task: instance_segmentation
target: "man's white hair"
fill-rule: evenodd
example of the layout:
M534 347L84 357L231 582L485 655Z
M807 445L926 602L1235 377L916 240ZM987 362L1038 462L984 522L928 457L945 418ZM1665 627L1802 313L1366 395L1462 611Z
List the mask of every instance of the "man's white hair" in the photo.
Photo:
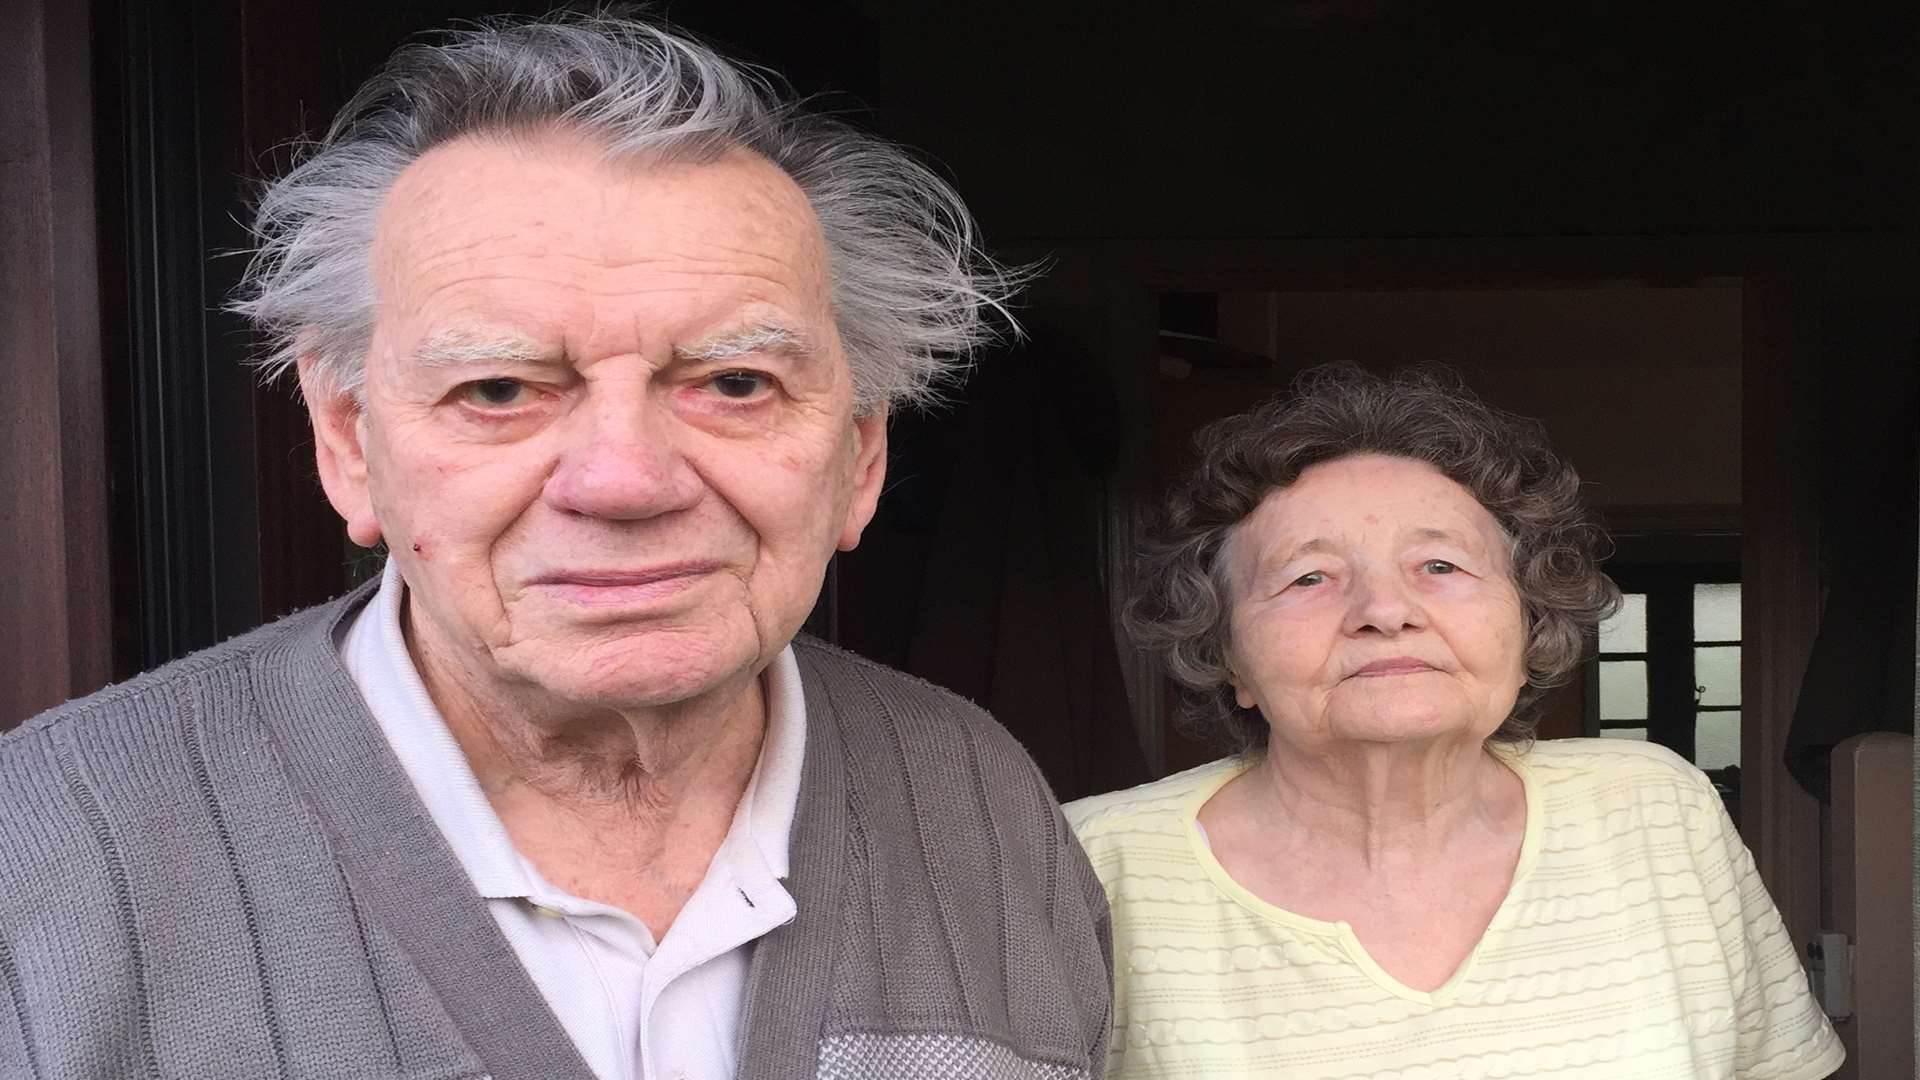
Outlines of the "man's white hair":
M711 161L737 148L755 152L784 170L804 192L817 216L829 251L834 319L850 362L856 411L929 402L963 370L973 349L994 336L984 318L989 308L1006 317L1005 303L1025 277L994 262L980 249L973 219L954 189L900 148L836 120L804 111L761 73L729 60L698 41L635 18L605 12L486 23L401 49L343 108L326 134L289 173L264 190L253 226L258 245L234 307L270 335L271 348L257 363L266 379L278 377L309 353L321 378L334 389L359 399L376 311L371 255L376 217L401 171L438 144L474 133L517 134L553 130L587 137L618 159Z

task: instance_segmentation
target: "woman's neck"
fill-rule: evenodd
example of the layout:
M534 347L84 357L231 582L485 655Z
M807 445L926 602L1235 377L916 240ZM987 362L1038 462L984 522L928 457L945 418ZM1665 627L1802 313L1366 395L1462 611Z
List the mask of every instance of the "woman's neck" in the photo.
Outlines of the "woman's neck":
M1356 861L1367 870L1382 869L1407 859L1430 859L1456 846L1508 831L1515 811L1524 814L1524 789L1515 774L1493 756L1478 739L1414 743L1351 743L1310 750L1274 744L1256 766L1230 785L1238 789L1220 810L1253 822L1276 838L1289 837L1313 844L1320 856Z

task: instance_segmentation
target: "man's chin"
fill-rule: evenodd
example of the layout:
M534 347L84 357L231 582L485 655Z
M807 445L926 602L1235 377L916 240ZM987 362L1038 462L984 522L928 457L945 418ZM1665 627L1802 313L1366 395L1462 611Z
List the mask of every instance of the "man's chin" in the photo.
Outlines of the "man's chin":
M743 683L756 664L756 650L750 643L702 640L698 635L642 635L611 641L580 642L577 646L546 649L544 658L530 655L515 658L522 677L546 695L584 707L629 711L661 708L690 702Z

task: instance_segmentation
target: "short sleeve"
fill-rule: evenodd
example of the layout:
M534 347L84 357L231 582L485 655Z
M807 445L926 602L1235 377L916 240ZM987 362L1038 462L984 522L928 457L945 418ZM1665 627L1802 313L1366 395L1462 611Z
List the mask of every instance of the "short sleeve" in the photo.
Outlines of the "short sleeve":
M1694 805L1694 849L1736 995L1734 1076L1739 1080L1819 1080L1830 1075L1845 1059L1844 1049L1811 992L1797 949L1717 793L1703 776L1699 776L1700 798Z

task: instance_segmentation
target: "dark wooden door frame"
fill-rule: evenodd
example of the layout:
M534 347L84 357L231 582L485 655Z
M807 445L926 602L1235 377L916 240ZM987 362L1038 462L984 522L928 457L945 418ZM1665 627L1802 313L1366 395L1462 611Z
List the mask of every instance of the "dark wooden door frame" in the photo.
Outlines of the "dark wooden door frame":
M99 272L97 264L90 3L76 0L66 3L26 3L0 22L0 62L11 75L0 101L0 335L0 566L0 729L106 681L110 668L106 471L102 401Z
M0 156L0 209L13 227L0 231L4 277L4 454L0 456L0 548L9 556L0 572L0 649L15 667L0 683L0 726L258 624L261 616L251 376L239 363L247 346L244 327L221 311L240 265L218 253L244 247L245 229L233 218L234 186L244 171L236 135L240 104L232 96L201 93L201 84L230 85L238 55L237 0L57 3L29 2L0 32L0 55L23 88L0 111L0 143L19 152Z
M1800 687L1820 624L1820 581L1817 396L1819 282L1824 279L1810 259L1798 266L1776 264L1745 275L1743 351L1742 542L1742 699L1761 723L1742 723L1742 761L1763 764L1749 773L1743 766L1742 831L1796 945L1804 947L1823 923L1820 803L1788 775L1782 760Z

